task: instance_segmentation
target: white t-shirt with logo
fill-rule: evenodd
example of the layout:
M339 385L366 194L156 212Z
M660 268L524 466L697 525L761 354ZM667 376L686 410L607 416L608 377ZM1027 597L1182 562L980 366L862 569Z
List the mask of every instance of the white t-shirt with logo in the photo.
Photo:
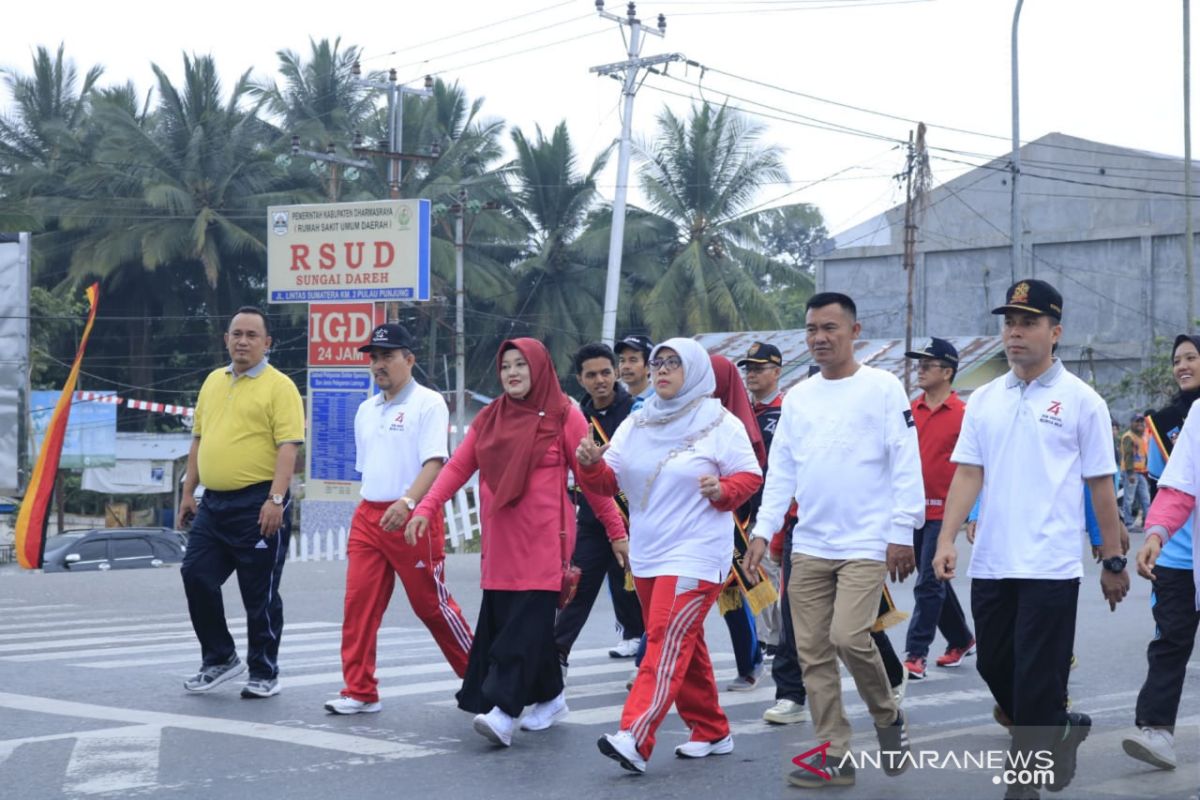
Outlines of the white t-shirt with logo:
M1055 360L1051 369L1026 385L1011 371L973 392L968 403L952 462L982 467L984 480L976 539L968 575L983 579L1069 579L1082 577L1082 533L1084 529L1084 480L1116 473L1108 405L1093 389Z
M361 495L366 501L391 502L403 497L427 460L448 458L448 409L441 395L411 380L390 402L386 402L382 393L370 397L359 406L355 419L356 469L362 474Z

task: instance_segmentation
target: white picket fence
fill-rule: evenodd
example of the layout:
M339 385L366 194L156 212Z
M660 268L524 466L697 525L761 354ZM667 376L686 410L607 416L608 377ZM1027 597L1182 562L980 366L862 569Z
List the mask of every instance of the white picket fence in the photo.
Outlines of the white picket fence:
M345 560L349 530L349 519L344 526L308 531L293 532L289 547L289 559L293 561L322 561ZM465 541L478 537L480 529L478 506L478 476L477 474L445 505L446 537L449 549L458 549Z

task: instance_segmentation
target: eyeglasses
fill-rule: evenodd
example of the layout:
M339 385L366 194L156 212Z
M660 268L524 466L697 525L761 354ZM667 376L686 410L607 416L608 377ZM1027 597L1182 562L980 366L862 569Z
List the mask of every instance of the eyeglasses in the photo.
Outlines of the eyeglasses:
M666 372L672 372L682 367L682 362L680 358L673 356L663 358L656 358L649 360L648 365L654 370L662 370Z

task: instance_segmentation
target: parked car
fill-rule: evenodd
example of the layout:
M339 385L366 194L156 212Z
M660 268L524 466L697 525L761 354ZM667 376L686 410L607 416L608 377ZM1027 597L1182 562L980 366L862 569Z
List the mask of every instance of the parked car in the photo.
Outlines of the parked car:
M180 532L164 528L113 528L67 532L46 541L43 572L74 572L155 567L181 562L186 548L186 536Z

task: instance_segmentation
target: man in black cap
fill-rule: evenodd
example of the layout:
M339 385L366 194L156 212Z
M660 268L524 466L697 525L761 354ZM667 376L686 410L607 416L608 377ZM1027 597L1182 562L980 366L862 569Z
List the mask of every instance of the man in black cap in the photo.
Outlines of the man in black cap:
M473 636L470 627L444 583L444 533L442 515L430 520L430 535L417 542L406 541L405 527L412 510L430 488L447 458L448 409L440 394L418 384L411 375L415 361L411 337L401 325L389 323L374 328L369 342L358 349L370 355L371 371L380 392L362 402L355 416L356 470L362 474L361 499L352 519L347 550L348 559L341 654L345 684L340 696L323 705L329 713L345 715L381 711L375 670L377 634L398 574L417 617L427 626L457 676L464 675Z
M1074 776L1077 750L1091 729L1089 716L1065 710L1082 566L1080 537L1084 526L1084 483L1090 488L1101 531L1101 588L1113 611L1129 588L1113 484L1116 467L1111 444L1110 415L1103 399L1052 355L1062 333L1063 298L1052 285L1029 278L1009 287L1004 304L991 312L1003 316L1003 340L1011 370L972 394L951 460L958 465L949 489L934 567L938 578L949 581L956 573L955 536L982 491L982 500L970 568L972 609L978 640L977 667L1002 713L1014 722L1012 750L1022 758L1035 758L1038 751L1051 752L1052 790L1064 790ZM1009 786L1010 797L1038 797L1038 786Z
M615 344L614 351L618 358L619 376L634 400L632 410L636 412L655 390L650 382L650 370L648 362L654 344L648 337L638 334L632 334L626 336Z
M965 405L951 387L959 365L959 353L950 341L934 337L926 347L906 352L906 357L917 361L917 381L924 394L912 402L911 407L918 434L926 501L925 526L914 531L914 550L917 560L918 576L914 591L915 606L907 631L905 668L911 679L919 680L925 677L929 648L938 629L948 642L946 652L935 661L939 667L956 667L975 650L975 640L951 583L939 581L934 573L932 564L942 523L945 500L956 467L950 460L961 429Z

